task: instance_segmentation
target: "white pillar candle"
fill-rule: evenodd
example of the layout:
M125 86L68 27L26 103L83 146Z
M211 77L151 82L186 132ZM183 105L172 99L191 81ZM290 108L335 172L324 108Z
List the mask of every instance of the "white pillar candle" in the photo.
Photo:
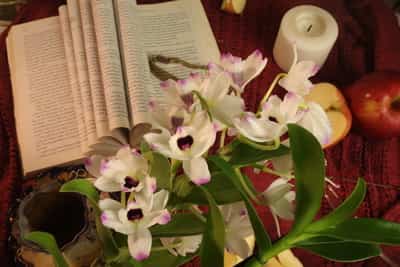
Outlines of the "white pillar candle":
M273 53L275 61L284 71L288 71L293 62L294 56L294 52L293 45L296 45L298 61L305 60L309 60L313 61L320 67L322 67L338 36L338 26L336 21L331 14L325 10L315 6L309 5L301 5L293 8L286 12L281 22L280 28L274 46Z

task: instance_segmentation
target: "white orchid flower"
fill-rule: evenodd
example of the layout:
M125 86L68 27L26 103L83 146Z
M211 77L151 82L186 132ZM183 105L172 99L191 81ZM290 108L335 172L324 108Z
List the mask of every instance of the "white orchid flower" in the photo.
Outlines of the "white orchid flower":
M255 234L254 233L252 226L248 217L247 210L243 202L236 202L236 203L220 206L220 209L225 222L225 247L229 253L233 253L244 259L252 254L252 249L249 245L245 238Z
M146 159L136 150L132 149L128 146L123 146L114 157L104 159L98 156L93 156L87 160L85 165L87 170L93 175L98 176L94 183L95 187L104 192L115 192L119 191L128 192L140 192L146 185L154 192L156 188L156 180L148 175L148 164Z
M172 255L176 256L180 255L181 256L185 256L189 253L193 253L197 251L200 245L202 239L202 235L193 235L191 236L174 237L170 238L160 238L161 243L165 246Z
M267 142L274 141L282 133L283 129L278 125L274 122L258 116L251 112L244 112L238 117L233 119L233 124L240 134L253 141L258 142Z
M276 123L276 124L285 125L289 123L295 123L300 120L304 113L304 98L290 92L285 95L283 102L277 95L272 95L268 100L262 107L261 116L262 117Z
M319 104L310 101L307 105L307 109L304 115L298 124L306 129L312 133L319 141L321 145L325 145L329 143L332 135L332 129L328 118L325 112Z
M144 136L145 140L149 143L152 149L170 158L171 158L183 161L183 168L186 175L196 184L203 184L208 182L211 178L207 163L203 156L214 143L216 138L216 128L209 118L205 111L195 113L189 123L182 121L184 124L179 126L174 129L169 129L161 128L159 133L149 133Z
M133 202L129 202L126 208L123 207L121 203L111 199L99 200L99 206L102 211L101 218L102 224L122 234L128 235L128 248L130 253L133 258L139 261L143 260L149 257L152 244L152 237L149 228L156 224L166 224L171 220L171 216L167 209L165 209L168 199L168 193L166 190L162 190L149 196L151 197L145 201L140 198Z
M213 120L217 122L220 128L224 128L223 125L232 126L232 122L233 118L237 116L244 111L245 104L243 99L239 96L235 96L234 94L230 94L231 77L227 72L224 71L213 74L210 74L210 76L204 80L203 85L199 87L199 91L204 100L205 100L213 118Z
M199 87L203 84L203 77L198 73L192 73L188 78L176 81L170 79L160 83L161 88L164 93L165 98L163 100L164 103L170 105L187 109L190 109L194 102L194 97L192 91L199 91Z
M302 97L289 92L289 93L285 95L283 102L277 95L272 95L263 106L259 116L249 112L244 113L239 117L233 120L235 126L242 135L251 140L257 142L269 142L280 138L287 130L287 123L295 123L300 120L304 113L303 105L304 101Z
M237 91L240 95L244 90L245 86L253 79L260 74L265 67L267 63L267 59L263 57L262 53L258 50L256 50L243 61L241 57L236 57L229 53L221 56L220 64L209 64L209 72L217 72L223 70L229 72L232 78L233 83L232 85Z
M320 67L311 61L300 61L300 62L293 64L290 69L287 75L279 81L279 85L284 88L288 91L299 95L303 96L308 95L313 85L309 78L313 76L318 72L319 68Z
M281 178L277 178L262 194L262 196L266 205L270 207L271 212L281 218L288 220L294 220L294 206L293 202L295 198L295 192L291 190L293 189L293 185L289 184L287 179Z

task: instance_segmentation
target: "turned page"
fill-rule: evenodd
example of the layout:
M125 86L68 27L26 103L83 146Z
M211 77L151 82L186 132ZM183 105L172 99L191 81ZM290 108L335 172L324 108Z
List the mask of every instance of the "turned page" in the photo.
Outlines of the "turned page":
M88 149L88 143L86 131L86 127L83 112L84 114L82 103L79 85L77 75L77 71L74 56L74 52L72 40L72 34L69 20L68 11L66 5L64 5L59 7L59 16L62 32L63 42L64 40L65 53L68 69L69 78L75 113L77 118L78 128L81 144L81 151L85 153Z
M128 112L127 99L125 91L125 83L122 69L116 21L114 14L113 2L110 0L91 0L94 23L101 74L104 90L109 126L111 130L119 128L130 128L129 114Z
M67 5L70 25L72 34L72 38L73 48L75 58L78 81L81 97L83 109L83 116L85 121L87 138L88 138L88 144L91 145L96 143L98 138L97 133L92 98L92 94L89 81L88 64L86 58L86 53L84 45L81 20L79 8L77 0L67 0Z
M13 86L14 107L16 122L16 127L21 154L24 173L28 173L64 163L81 158L80 140L76 116L72 99L71 91L60 24L58 16L48 18L24 24L13 26L9 34L7 43Z
M99 57L97 48L97 44L90 0L79 0L79 6L85 51L87 61L89 78L89 82L91 90L93 107L97 133L98 137L106 136L110 134L105 99L104 89L101 76Z
M134 0L116 0L123 48L123 55L127 73L129 97L135 124L144 119L148 108L148 101L153 100L162 100L163 94L159 87L159 80L151 73L147 58L151 55L158 55L178 57L192 63L207 64L211 61L219 60L219 50L200 0L180 0L157 4L136 5ZM177 65L170 66L159 65L179 78L184 78L194 71Z

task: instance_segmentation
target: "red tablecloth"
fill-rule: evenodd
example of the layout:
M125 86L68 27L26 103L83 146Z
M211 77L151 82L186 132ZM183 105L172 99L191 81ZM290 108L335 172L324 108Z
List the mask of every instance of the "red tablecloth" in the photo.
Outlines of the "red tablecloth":
M383 0L337 0L333 1L279 0L249 0L245 11L241 17L224 13L219 10L220 1L210 0L203 0L210 22L222 52L230 52L236 55L246 56L255 49L260 49L270 60L265 71L256 81L252 82L245 93L248 108L254 110L258 102L262 98L267 86L280 70L273 62L272 49L281 18L289 8L299 4L314 4L331 12L339 23L339 38L325 65L314 80L332 82L342 89L368 72L379 70L387 70L400 71L400 30L397 26L393 13L384 5ZM341 187L338 193L343 197L351 192L356 178L362 176L370 183L366 199L359 211L358 216L383 217L389 220L400 222L399 192L400 188L400 138L395 138L388 140L368 140L352 131L343 142L326 151L328 162L328 173ZM11 89L5 43L5 32L0 37L0 208L0 266L10 266L13 256L7 247L7 239L9 235L9 227L7 213L18 193L21 183L21 173L14 124ZM64 1L48 0L33 0L19 15L14 23L20 23L56 14L58 5ZM379 258L362 263L346 264L331 263L301 251L296 251L306 267L321 266L389 266ZM275 229L269 213L263 209L258 210L268 230L274 238ZM400 266L400 249L385 248L385 254ZM257 187L262 190L270 181L264 176L251 175ZM330 207L324 202L322 212L330 211ZM284 223L284 228L288 229L288 224ZM156 2L144 0L140 2ZM193 262L190 266L197 266Z

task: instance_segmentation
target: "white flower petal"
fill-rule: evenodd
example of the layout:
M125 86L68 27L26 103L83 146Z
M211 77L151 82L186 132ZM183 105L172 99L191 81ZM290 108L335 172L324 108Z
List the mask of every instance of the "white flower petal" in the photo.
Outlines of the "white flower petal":
M140 228L142 229L137 229L134 233L128 236L128 248L131 255L134 259L138 261L142 261L148 258L150 254L152 243L152 237L150 231L146 228Z
M294 220L294 207L293 203L292 203L285 198L281 198L283 199L277 201L271 206L270 207L272 212L274 213L281 218L288 220Z
M305 128L313 134L319 141L323 145L329 143L332 135L332 131L329 120L325 112L320 105L313 102L309 102L308 105L308 111L304 115L302 119L297 123Z
M123 207L120 202L117 201L113 199L107 198L108 199L104 199L100 200L98 204L100 209L103 210L114 210L116 211L123 208Z
M101 176L102 177L97 178L95 182L94 181L94 186L101 191L106 192L116 192L121 190L121 185L114 180L114 179Z
M291 191L292 187L292 185L287 182L287 180L280 178L278 178L269 186L267 190L262 193L263 196L269 204L273 205L275 202L283 198L287 193Z
M154 211L161 210L165 208L167 204L169 197L169 192L166 190L163 189L158 192L154 194L153 204L152 209Z
M209 80L205 80L202 85L200 93L201 93L203 98L210 104L208 105L212 105L220 100L226 95L228 94L230 85L231 83L231 78L227 72L221 71L223 72L220 72L215 74L211 74Z
M249 139L256 142L267 142L272 141L278 137L279 137L282 131L283 127L276 123L268 121L262 118L257 118L254 113L246 112L238 118L234 118L233 122L235 126L239 131L243 135Z
M184 256L189 253L193 253L197 251L200 245L202 239L202 235L195 235L191 236L188 236L180 237L180 239L182 243L181 244L176 250L177 251L179 255Z
M105 158L99 155L93 155L85 160L85 167L88 172L95 177L97 177L101 176L100 171L101 162Z
M149 133L145 135L144 134L144 138L150 145L154 150L168 157L172 157L170 148L169 143L171 136L167 130L165 129L161 129L161 133Z
M264 59L260 51L256 50L244 61L239 57L232 56L231 54L225 54L221 56L221 67L226 71L230 72L233 80L233 86L237 89L239 93L242 93L245 86L254 78L261 73L261 72L265 67L267 63L267 59Z
M219 102L214 106L210 107L211 114L212 114L214 118L226 125L230 126L234 125L233 124L232 120L239 115L244 112L244 100L240 97L231 95L227 95L225 96L224 96L220 102Z
M185 173L190 179L192 182L198 185L206 184L210 181L211 177L206 160L204 158L200 157L199 158L195 158L190 160L184 161L183 162L183 169Z
M148 168L147 160L137 151L134 149L132 149L128 146L124 146L117 152L116 157L122 161L130 171L135 173L138 171L147 172Z
M241 258L244 259L251 255L251 250L249 245L245 239L240 237L235 236L237 233L230 232L226 235L225 246L229 252L232 252L237 255Z
M302 62L295 63L288 72L287 76L283 78L279 81L279 85L291 92L301 95L307 95L310 91L313 85L308 79L310 77L314 75L318 70L318 68L314 62L310 61L300 61Z
M265 67L267 63L267 59L262 57L262 53L258 50L256 50L246 59L244 64L243 79L243 84L240 86L242 91L249 82L260 74Z

